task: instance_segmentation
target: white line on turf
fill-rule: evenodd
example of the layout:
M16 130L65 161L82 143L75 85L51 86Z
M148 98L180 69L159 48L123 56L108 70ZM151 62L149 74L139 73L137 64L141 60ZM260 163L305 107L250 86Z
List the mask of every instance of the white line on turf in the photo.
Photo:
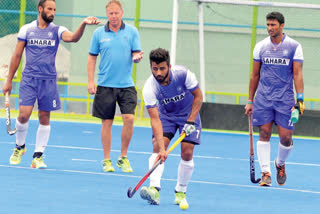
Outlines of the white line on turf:
M307 190L301 189L297 189L278 187L262 187L255 185L234 184L230 183L221 183L217 182L205 181L190 180L189 182L193 183L206 184L213 185L226 186L239 187L250 188L254 188L264 190L268 190L273 189L271 190L287 191L305 193L316 194L320 194L320 192L318 191ZM70 173L89 174L97 175L110 176L122 177L137 178L142 178L142 176L129 175L125 174L110 173L94 172L86 171L74 170L54 169L45 169L44 171L50 170L48 171L66 172ZM0 167L7 168L27 169L30 170L38 170L29 167L25 167L8 165L0 165ZM170 179L162 178L162 180L171 181L177 182L176 181L176 179Z
M97 160L93 160L83 159L72 159L72 161L76 161L89 162L99 162Z
M70 146L50 145L46 146L49 147L55 148L72 149L84 150L95 151L103 151L103 149L97 148L80 147ZM192 157L196 158L209 159L230 160L235 161L249 161L249 159L233 158L224 157L204 156L195 155ZM320 167L320 164L306 163L290 162L286 162L287 165L294 165L309 166ZM153 153L149 152L144 152L132 151L128 151L128 153L135 154L143 154L150 155ZM171 153L169 156L181 157L180 156L182 155L178 154ZM0 144L16 144L13 142L0 142ZM118 150L111 150L111 152L116 152L120 153L122 151ZM35 146L35 144L26 144L28 145ZM274 161L270 161L270 163L274 163ZM90 160L93 161L99 161L97 160ZM258 160L256 160L254 161L258 162Z

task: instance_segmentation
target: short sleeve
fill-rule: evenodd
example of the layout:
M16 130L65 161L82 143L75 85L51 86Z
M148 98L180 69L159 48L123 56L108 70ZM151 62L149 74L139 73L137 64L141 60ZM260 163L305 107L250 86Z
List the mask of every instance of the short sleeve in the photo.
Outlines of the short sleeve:
M59 26L58 33L59 40L63 39L62 38L62 34L67 31L69 30L67 28L63 26Z
M293 59L295 61L302 61L304 60L302 47L301 44L299 44L296 49Z
M187 72L185 84L187 89L191 91L196 90L194 89L198 88L199 84L197 80L196 75L188 69Z
M140 38L138 30L134 27L133 30L132 46L132 52L142 51L141 50L141 45Z
M261 46L261 42L259 42L259 43L255 45L255 47L253 51L253 60L256 61L261 61L260 54Z
M145 105L147 109L150 108L155 107L157 104L157 100L156 95L152 86L152 80L150 76L149 78L146 82L143 89L143 98Z
M27 33L27 25L25 25L21 27L18 34L18 40L26 42L27 38L26 39Z
M98 31L96 30L93 34L90 45L89 54L91 55L98 56L99 54L99 50L100 50L99 46Z

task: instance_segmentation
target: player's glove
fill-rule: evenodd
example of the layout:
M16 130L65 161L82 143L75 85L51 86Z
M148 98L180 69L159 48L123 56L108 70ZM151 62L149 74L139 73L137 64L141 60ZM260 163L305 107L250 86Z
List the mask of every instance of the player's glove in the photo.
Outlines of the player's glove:
M301 99L297 99L297 101L294 107L299 110L299 113L300 115L303 114L303 113L305 109L305 105L303 100Z
M195 123L190 121L187 121L184 126L182 131L185 132L186 136L188 136L193 132L196 130L195 127Z

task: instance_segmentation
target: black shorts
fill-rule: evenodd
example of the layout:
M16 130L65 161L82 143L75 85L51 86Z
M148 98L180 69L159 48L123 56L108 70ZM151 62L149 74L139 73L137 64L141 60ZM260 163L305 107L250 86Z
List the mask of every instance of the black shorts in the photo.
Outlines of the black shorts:
M92 116L102 119L114 119L115 114L116 110L116 103L118 103L121 113L122 114L134 114L137 103L137 92L135 87L122 88L113 88L109 87L98 86L97 91L94 98L93 109Z

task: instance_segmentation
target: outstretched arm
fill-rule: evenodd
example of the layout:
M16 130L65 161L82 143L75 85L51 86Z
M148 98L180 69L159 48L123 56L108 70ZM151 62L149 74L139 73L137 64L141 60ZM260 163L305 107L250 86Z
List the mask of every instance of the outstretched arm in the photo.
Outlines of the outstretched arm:
M87 24L90 25L96 25L100 23L96 17L88 17L84 19L78 28L75 32L67 31L62 34L62 40L65 42L78 42L82 36L84 32L85 28Z

